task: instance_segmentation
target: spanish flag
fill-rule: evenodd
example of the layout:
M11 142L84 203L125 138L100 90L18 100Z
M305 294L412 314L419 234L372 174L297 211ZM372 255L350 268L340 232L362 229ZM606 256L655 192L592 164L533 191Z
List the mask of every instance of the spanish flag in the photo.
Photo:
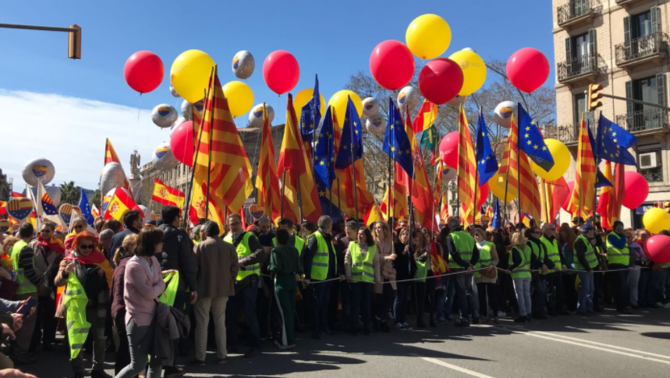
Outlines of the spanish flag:
M135 210L143 213L142 211L132 198L127 193L119 187L117 187L108 205L107 210L105 214L105 219L115 219L121 221L124 214L128 211Z
M376 222L384 220L381 212L379 206L376 201L375 201L373 205L368 212L364 217L365 225L369 227L370 226Z
M182 210L185 199L185 194L178 190L170 187L166 185L157 178L156 177L153 191L152 200L157 202L164 206L176 206Z

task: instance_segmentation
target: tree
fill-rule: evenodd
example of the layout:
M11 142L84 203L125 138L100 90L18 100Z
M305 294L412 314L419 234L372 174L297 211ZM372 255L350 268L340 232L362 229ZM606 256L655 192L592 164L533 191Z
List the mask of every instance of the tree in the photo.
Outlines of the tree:
M542 87L531 94L523 94L514 87L504 75L506 62L494 60L487 64L488 69L486 87L471 95L463 102L467 115L472 135L475 131L478 111L481 106L483 110L492 146L500 162L504 148L504 144L507 140L508 130L495 122L493 111L498 103L507 100L521 103L541 128L550 134L555 126L555 90L549 86ZM383 195L384 187L388 179L388 157L382 150L384 134L376 135L364 132L364 163L369 189L378 199ZM388 120L388 102L390 97L395 101L397 93L382 88L367 72L360 71L351 76L345 88L356 92L361 98L374 97L380 102L380 113ZM458 130L459 100L454 100L438 108L438 116L435 123L440 139L449 132ZM434 168L430 164L430 153L424 152L424 160L429 178L434 177ZM408 85L418 88L417 81L421 67L417 66L414 77ZM409 112L413 120L416 116L423 98L420 98L419 105Z
M67 203L74 205L78 203L80 198L81 188L75 185L73 181L65 182L60 185L61 199L60 203L64 204Z
M101 191L98 189L96 189L93 195L89 199L91 206L95 206L99 209L101 209Z

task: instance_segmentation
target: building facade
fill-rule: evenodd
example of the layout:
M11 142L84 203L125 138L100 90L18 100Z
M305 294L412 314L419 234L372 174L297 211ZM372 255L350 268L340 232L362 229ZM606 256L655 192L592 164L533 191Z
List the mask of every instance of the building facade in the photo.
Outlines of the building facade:
M668 54L668 35L670 31L670 9L667 0L553 0L553 27L556 79L557 128L549 135L560 140L570 149L574 159L565 178L574 178L580 119L582 115L589 120L591 128L595 130L598 111L602 111L603 115L634 134L639 140L630 151L636 158L639 167L627 166L626 170L636 170L647 178L650 189L647 201L637 209L622 208L621 218L625 225L637 228L642 228L641 215L656 202L670 200L670 126L668 111L660 108L607 98L601 99L602 105L596 112L587 112L586 107L586 92L589 84L601 84L604 88L601 93L635 99L662 105L668 105L667 75L670 70ZM568 222L571 216L562 210L560 222Z
M8 201L9 199L10 193L12 189L11 186L11 179L8 179L6 174L3 174L2 169L0 169L0 201Z

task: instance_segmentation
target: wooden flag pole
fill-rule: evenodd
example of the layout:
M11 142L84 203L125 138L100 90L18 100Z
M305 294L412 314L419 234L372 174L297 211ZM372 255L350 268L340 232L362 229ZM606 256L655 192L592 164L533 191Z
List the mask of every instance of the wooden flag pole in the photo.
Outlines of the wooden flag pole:
M284 216L284 210L285 196L286 176L286 170L285 168L283 173L282 180L282 191L281 196L282 194L281 205L281 215L280 215L283 220Z

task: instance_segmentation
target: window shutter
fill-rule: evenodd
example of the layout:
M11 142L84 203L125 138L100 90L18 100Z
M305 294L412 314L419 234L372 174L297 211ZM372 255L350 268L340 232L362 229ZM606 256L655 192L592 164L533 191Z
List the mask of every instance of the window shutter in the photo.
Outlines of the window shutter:
M628 16L623 19L624 23L624 45L626 46L630 46L631 40L631 23L630 16L629 18Z
M661 14L659 6L654 6L650 8L651 22L651 30L652 34L655 34L661 32Z
M632 130L634 126L633 124L634 114L634 104L631 102L627 101L626 104L627 114L627 118L628 130ZM625 84L626 96L628 98L633 98L633 82L628 80Z
M665 105L667 104L666 83L666 77L664 73L660 73L656 75L656 76L658 95L658 103L661 105Z
M572 59L572 39L573 38L569 37L565 39L566 55L566 63L569 65Z
M596 30L597 29L593 28L588 31L589 44L588 65L589 70L595 70L597 66L597 51L596 34Z

